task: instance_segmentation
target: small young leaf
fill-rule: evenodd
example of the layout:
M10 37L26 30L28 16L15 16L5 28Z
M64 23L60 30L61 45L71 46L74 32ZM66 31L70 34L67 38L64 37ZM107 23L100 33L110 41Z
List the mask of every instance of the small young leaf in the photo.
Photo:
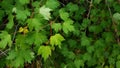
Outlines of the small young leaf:
M51 57L51 50L50 46L40 46L38 50L38 55L42 55L42 56L44 59L45 62L46 60L50 55Z
M45 18L43 19L49 20L51 17L50 11L53 11L51 9L44 6L43 6L39 9L39 13Z
M21 32L19 33L23 32L23 34L25 34L29 32L27 28L27 26L23 27L25 28L21 27L19 28L18 32Z
M60 49L61 47L61 42L65 40L63 36L59 34L55 34L55 35L50 37L50 43L53 47L55 45L59 47Z

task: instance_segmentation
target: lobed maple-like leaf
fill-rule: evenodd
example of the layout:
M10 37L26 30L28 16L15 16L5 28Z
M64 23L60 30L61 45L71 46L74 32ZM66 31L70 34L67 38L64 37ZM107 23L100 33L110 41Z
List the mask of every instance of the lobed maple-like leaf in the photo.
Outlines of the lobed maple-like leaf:
M42 57L44 58L44 62L51 54L51 50L50 46L40 46L38 50L38 55L42 55Z
M26 18L27 20L27 16L30 16L30 12L27 10L17 10L16 13L17 14L16 17L17 20L22 20L23 22ZM25 22L21 23L24 24L24 23Z
M69 18L69 13L67 11L66 13L64 9L61 9L59 10L60 18L65 21L66 20Z
M63 23L62 26L63 31L67 34L69 33L67 32L71 32L75 30L74 26L73 25L73 21L69 19Z
M51 9L44 6L43 6L39 9L39 13L45 18L43 19L49 20L51 18L51 14L50 13Z
M17 68L24 65L25 62L31 63L31 62L34 57L34 53L29 49L23 50L25 49L20 49L18 50L11 50L8 54L8 55L6 59L10 61L10 64Z
M2 33L0 35L0 40L1 38L0 44L0 48L4 48L3 49L8 45L10 48L12 44L11 35L6 32L7 31L2 31Z
M61 23L53 23L52 26L53 29L57 32L62 29L62 27Z
M27 20L28 26L31 32L34 28L37 32L40 28L40 26L41 24L37 18L32 18L34 19L29 19Z
M55 35L50 37L50 44L53 46L59 46L57 47L61 48L61 42L65 40L63 36L59 34L55 34Z

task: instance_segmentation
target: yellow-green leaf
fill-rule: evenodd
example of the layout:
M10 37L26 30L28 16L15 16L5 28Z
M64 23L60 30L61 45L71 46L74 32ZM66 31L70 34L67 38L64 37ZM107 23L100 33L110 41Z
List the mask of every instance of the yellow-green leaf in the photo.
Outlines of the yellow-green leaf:
M50 37L50 44L53 46L59 46L57 47L61 48L61 42L65 40L63 36L59 34L55 34L55 35Z
M38 55L40 55L44 58L44 62L50 55L51 57L51 50L50 46L40 46L38 50Z

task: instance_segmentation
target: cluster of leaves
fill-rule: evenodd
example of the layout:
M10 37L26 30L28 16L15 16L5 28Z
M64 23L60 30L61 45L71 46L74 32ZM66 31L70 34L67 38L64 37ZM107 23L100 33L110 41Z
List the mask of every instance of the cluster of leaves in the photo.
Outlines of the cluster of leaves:
M40 58L42 63L37 63L42 65L42 67L47 68L51 67L54 68L120 68L120 38L119 40L120 32L120 5L119 0L118 1L110 0L76 0L72 1L66 0L0 0L0 66L1 68L8 67L16 68L21 67L19 68L24 68L25 64L31 63L39 58Z

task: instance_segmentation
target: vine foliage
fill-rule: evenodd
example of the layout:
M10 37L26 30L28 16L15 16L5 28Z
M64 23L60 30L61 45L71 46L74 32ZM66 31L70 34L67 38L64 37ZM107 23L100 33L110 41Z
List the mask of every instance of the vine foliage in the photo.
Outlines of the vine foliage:
M44 68L120 68L120 37L119 39L120 33L120 4L119 0L0 0L0 67L3 68L7 67L8 68L22 68L26 67L37 68L43 67Z

